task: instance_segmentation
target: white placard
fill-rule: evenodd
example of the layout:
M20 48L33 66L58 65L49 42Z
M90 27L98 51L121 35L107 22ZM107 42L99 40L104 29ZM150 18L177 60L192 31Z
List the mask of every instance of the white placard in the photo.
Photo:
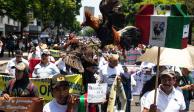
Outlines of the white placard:
M151 26L150 33L149 44L153 46L158 46L163 47L165 46L165 42L167 29L167 16L151 16Z
M87 98L88 103L97 103L104 102L106 99L107 85L107 83L104 83L100 84L88 84L88 100Z

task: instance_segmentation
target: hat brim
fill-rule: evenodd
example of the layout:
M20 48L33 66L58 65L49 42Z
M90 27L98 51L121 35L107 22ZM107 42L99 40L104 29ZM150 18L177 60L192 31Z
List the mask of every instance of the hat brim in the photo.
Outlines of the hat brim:
M51 84L52 88L61 87L59 86L64 86L68 88L69 88L69 85L67 81L62 81L58 82L54 83L56 84Z
M160 77L167 76L172 77L172 79L175 75L168 73L170 74L161 74Z

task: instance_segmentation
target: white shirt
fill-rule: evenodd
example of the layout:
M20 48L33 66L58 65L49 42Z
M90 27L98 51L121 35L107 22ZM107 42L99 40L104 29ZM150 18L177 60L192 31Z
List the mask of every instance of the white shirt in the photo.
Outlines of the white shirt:
M15 77L15 69L10 68L16 65L16 58L13 58L9 61L8 61L5 71L5 73L11 74L10 75ZM29 63L26 59L22 58L22 62L28 66L29 66Z
M1 52L3 44L3 43L0 39L0 52Z
M149 91L145 93L144 93L142 97L140 99L141 111L142 112L144 108L145 102L145 100L147 96L150 91Z
M63 71L66 72L66 66L62 58L58 59L55 63L58 68Z
M156 102L157 108L159 111L160 112L179 112L179 110L184 110L186 108L184 98L182 93L174 88L174 86L172 92L168 95L163 92L160 88L160 85L157 92L157 97ZM150 105L154 103L154 96L155 90L151 90L153 91L149 92L145 100L144 107L149 109L150 107Z
M108 60L107 62L103 56L101 58L100 56L98 68L100 68L108 63Z
M56 99L53 99L53 100L47 103L43 108L43 112L66 112L67 108L67 105L62 105L57 103Z
M60 72L56 65L50 62L46 65L43 65L40 61L40 63L36 65L33 72L32 77L37 77L38 76L40 78L50 78L55 75L59 74Z
M102 79L104 83L112 84L114 80L114 78L109 78L110 76L117 75L121 75L119 74L124 73L124 71L121 64L119 64L113 68L109 67L109 64L107 64L103 66L100 68L100 74Z

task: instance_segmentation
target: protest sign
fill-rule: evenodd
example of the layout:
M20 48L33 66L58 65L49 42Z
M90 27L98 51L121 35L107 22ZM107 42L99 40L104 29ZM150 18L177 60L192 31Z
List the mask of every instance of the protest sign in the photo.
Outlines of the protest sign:
M42 112L43 106L43 100L39 98L33 97L10 97L10 99L8 100L6 100L2 97L0 97L0 111L3 112Z
M60 56L60 51L58 50L50 49L51 56L53 56L55 58L59 58Z
M107 85L107 83L97 84L90 84L92 83L88 84L88 100L87 98L88 103L97 103L104 102L106 99Z
M50 87L50 79L48 78L30 78L30 80L35 84L33 85L37 86L39 92L39 96L44 98L45 101L50 101L52 98ZM82 76L81 74L76 74L72 75L66 75L66 78L70 86L70 93L75 94L79 94L83 92ZM8 76L0 75L0 93L5 89L6 85L8 82L8 81L12 79L13 77Z

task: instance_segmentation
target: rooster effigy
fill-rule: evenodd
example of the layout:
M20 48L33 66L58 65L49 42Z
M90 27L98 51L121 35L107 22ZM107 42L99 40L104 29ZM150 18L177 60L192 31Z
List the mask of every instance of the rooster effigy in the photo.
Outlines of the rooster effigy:
M89 26L93 28L96 32L97 36L101 42L101 47L103 47L106 45L112 44L116 45L121 49L128 50L132 47L134 47L138 45L140 37L140 30L137 28L133 26L128 26L123 28L125 19L125 17L121 10L121 6L122 6L119 0L102 0L99 7L102 14L102 20L91 15L91 13L87 11L85 13L85 18L86 18L85 22L82 23L82 26ZM124 29L121 29L122 28Z

